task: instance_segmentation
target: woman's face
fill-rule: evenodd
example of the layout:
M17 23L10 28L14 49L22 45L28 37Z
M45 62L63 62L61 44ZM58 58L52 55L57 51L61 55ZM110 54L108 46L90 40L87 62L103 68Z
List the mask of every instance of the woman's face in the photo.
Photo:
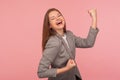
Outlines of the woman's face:
M50 27L56 31L56 30L60 30L64 28L65 24L65 21L63 15L62 17L62 13L61 15L58 11L51 11L48 16L49 16Z

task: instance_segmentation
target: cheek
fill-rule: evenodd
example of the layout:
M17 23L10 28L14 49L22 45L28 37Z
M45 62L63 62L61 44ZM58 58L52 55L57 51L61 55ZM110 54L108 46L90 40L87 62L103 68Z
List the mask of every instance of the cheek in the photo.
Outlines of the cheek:
M54 27L56 25L55 21L53 21L50 23L51 27Z
M61 18L63 21L65 24L65 19L63 18Z
M64 20L64 17L61 17L62 20Z

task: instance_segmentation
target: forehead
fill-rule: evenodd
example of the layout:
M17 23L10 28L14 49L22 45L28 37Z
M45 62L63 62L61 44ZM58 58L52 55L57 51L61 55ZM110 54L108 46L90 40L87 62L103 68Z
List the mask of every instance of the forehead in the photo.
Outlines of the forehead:
M57 14L61 14L59 12L54 10L55 11L51 11L49 14L49 17L56 16Z

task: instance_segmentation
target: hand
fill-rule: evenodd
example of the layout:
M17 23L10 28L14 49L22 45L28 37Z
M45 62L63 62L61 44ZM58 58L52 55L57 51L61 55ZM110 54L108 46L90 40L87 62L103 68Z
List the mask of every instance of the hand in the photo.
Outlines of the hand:
M97 25L97 13L96 9L91 9L89 10L88 11L88 12L92 18L92 25L91 23L92 28L96 29Z
M67 63L66 68L69 70L74 67L76 66L75 61L73 59L69 59Z
M96 18L97 16L97 10L95 9L92 9L88 10L88 12L92 18Z
M57 70L57 74L59 74L67 71L76 66L76 65L73 59L69 59L65 67L61 68L58 68Z

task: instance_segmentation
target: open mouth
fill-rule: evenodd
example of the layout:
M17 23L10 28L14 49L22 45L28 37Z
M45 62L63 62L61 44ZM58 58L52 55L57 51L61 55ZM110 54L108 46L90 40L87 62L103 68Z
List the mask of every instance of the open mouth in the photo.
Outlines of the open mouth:
M62 23L62 21L60 21L55 24L57 25L61 25Z

